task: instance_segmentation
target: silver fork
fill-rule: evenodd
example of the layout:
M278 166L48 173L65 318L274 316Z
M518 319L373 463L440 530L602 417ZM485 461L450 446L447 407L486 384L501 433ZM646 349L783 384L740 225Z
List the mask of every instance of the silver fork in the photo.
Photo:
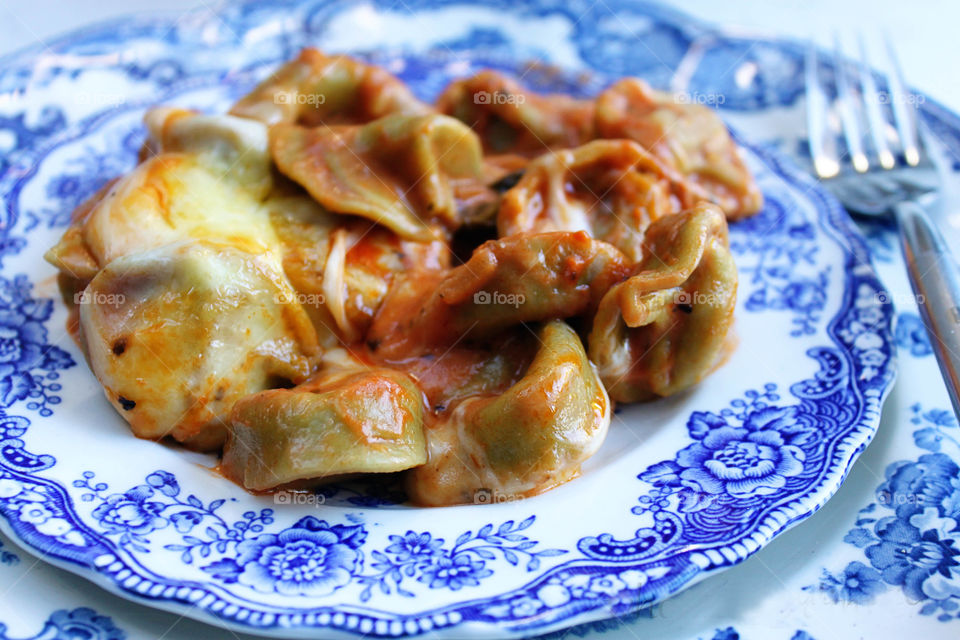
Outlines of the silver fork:
M925 212L937 201L940 190L940 178L919 130L914 102L904 83L901 69L891 44L887 41L887 51L894 70L887 80L893 123L887 122L862 37L859 42L860 60L857 64L859 91L855 91L846 63L841 56L839 42L835 43L834 56L837 96L835 103L842 130L842 144L838 145L827 124L831 102L819 81L816 45L811 43L806 56L805 75L809 147L815 173L851 213L867 216L885 216L894 218L898 226L909 277L926 328L956 413L960 418L960 273L941 234ZM845 146L846 152L842 157L837 151L837 146Z

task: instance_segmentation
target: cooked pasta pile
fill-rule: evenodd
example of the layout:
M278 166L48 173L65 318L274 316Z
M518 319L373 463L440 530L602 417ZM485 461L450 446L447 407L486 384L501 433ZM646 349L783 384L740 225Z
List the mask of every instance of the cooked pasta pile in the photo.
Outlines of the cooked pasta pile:
M479 495L531 496L569 480L600 446L609 428L613 404L646 401L688 390L717 366L728 344L738 277L727 243L727 222L757 213L763 200L724 125L712 111L653 90L640 79L622 79L591 101L529 92L509 77L490 71L451 84L432 106L419 100L398 78L360 61L306 49L235 104L227 115L207 115L170 107L154 107L144 118L149 135L136 170L113 181L74 212L72 223L46 259L58 268L74 334L108 399L140 438L173 438L192 449L223 452L222 473L251 490L298 487L355 474L400 472L412 502L427 505L474 503Z

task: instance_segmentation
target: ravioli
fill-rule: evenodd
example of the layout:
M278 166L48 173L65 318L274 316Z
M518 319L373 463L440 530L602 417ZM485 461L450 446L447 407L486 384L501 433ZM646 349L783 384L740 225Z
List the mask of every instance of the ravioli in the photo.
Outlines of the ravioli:
M225 419L235 399L285 380L300 381L311 373L320 354L316 333L282 269L280 243L264 203L274 186L267 146L266 128L260 123L227 116L208 116L178 109L152 109L145 118L150 135L144 149L145 161L79 210L60 243L48 252L47 259L60 269L64 290L82 296L71 312L79 325L78 339L108 398L139 436L154 439L170 436L196 449L219 449L225 439Z
M634 262L643 256L643 233L648 225L664 215L677 212L694 204L696 199L679 174L653 157L635 142L624 140L593 141L577 148L547 153L530 163L517 184L503 195L497 219L498 232L502 237L527 232L583 231L618 248Z
M402 471L425 463L427 458L423 429L425 412L420 391L409 377L392 369L361 367L325 372L292 389L277 389L250 395L235 404L231 417L230 437L224 449L223 472L247 489L262 490L295 483L302 485L353 473L380 473Z
M276 70L250 93L237 102L229 112L234 115L258 120L268 125L280 123L301 124L305 126L352 124L363 124L387 115L399 113L413 115L432 113L430 106L418 100L402 82L382 69L342 55L328 56L311 47L302 50L297 58Z
M302 194L294 192L287 195L273 194L266 204L272 225L279 239L283 270L297 293L297 299L310 316L325 347L333 347L358 341L366 334L392 283L398 274L418 270L438 270L449 266L449 252L445 243L436 241L422 243L403 239L388 229L363 219L332 214Z
M320 353L314 329L301 307L285 302L294 296L287 282L264 257L252 255L234 247L197 242L171 244L118 258L102 269L85 289L85 296L99 304L79 304L79 322L90 365L112 403L138 437L154 439L170 436L194 449L207 450L220 448L226 439L228 415L235 401L249 394L285 382L303 382L313 370Z
M145 114L147 137L136 168L110 182L76 209L60 241L47 252L70 310L70 328L110 403L140 438L175 440L194 450L222 452L222 474L251 491L309 487L362 474L387 474L386 481L404 484L412 503L435 506L490 502L534 495L574 478L606 438L615 402L641 402L684 392L717 368L730 345L738 275L727 242L727 222L758 211L763 200L730 134L711 110L681 104L635 79L622 80L592 100L534 93L492 70L451 83L432 107L386 71L358 60L305 49L236 103L227 115L210 115L174 107L156 107Z
M487 153L492 155L513 154L525 157L534 157L552 149L578 146L594 138L594 107L591 101L575 99L565 95L542 95L526 90L514 79L493 71L483 71L472 77L451 83L437 100L437 109L460 120L477 132Z
M234 246L250 253L263 254L275 249L277 242L268 214L261 205L272 185L265 127L257 123L227 116L205 116L181 110L162 108L149 111L146 118L151 135L146 145L148 157L133 171L117 180L97 199L79 211L61 241L47 253L46 258L63 272L75 276L83 286L98 270L118 258L173 243L190 240L206 240Z
M644 236L649 251L630 278L610 289L601 300L588 339L589 353L612 399L623 402L637 402L678 393L698 383L718 364L728 340L736 301L737 271L728 247L726 222L721 210L713 204L701 203L688 212L663 217L650 226Z
M429 454L426 464L407 472L407 491L414 503L436 506L490 501L491 493L509 496L534 495L567 481L579 473L580 465L600 447L606 435L610 421L610 403L576 333L562 321L551 321L538 330L539 349L520 380L498 395L477 395L461 399L429 426L426 432Z
M459 209L474 206L477 199L491 199L494 195L485 188L481 148L475 134L455 119L438 115L414 116L391 115L362 126L322 127L309 128L285 124L274 125L270 131L270 146L273 159L281 172L304 187L316 201L330 211L360 216L383 225L405 239L427 242L442 238L447 230L459 227Z
M675 168L702 191L702 197L719 205L732 221L758 212L762 206L762 195L724 124L717 114L706 106L684 102L672 94L655 91L643 80L628 78L620 81L599 95L596 101L596 132L602 138L623 138L635 140L664 162Z
M491 336L504 329L524 323L577 316L595 308L606 290L629 274L629 261L610 244L591 240L585 232L539 234L520 234L482 244L465 264L447 271L415 273L399 281L386 298L370 329L367 341L382 358L399 358L405 355L419 355L431 346L454 343L463 338Z

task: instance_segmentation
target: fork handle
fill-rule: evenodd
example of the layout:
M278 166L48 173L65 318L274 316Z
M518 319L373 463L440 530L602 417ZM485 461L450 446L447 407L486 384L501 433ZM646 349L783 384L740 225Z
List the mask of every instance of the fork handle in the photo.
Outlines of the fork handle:
M932 223L921 204L907 201L895 207L908 274L921 314L956 414L960 419L960 272L942 235Z

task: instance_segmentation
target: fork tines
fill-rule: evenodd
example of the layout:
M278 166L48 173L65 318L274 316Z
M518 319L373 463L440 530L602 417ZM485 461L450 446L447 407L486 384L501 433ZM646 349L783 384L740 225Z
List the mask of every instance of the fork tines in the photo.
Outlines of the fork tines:
M901 154L903 164L917 167L925 158L918 130L915 96L906 89L901 68L890 40L885 37L886 51L892 73L879 75L886 90L881 90L871 66L863 36L858 39L859 49L859 62L851 63L844 57L839 38L834 38L833 60L836 97L832 99L820 79L819 52L814 42L810 41L805 60L805 81L809 151L816 174L824 179L838 175L845 164L850 164L855 172L864 173L873 170L891 170L897 165L897 153ZM886 105L890 107L893 123L888 120ZM852 63L857 72L849 72Z

